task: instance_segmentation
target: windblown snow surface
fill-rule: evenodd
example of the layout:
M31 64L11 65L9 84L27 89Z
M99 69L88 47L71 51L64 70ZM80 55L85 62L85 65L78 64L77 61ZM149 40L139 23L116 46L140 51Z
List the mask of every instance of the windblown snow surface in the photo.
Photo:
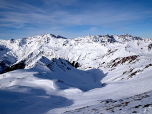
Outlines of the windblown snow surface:
M12 39L10 40L0 40L0 114L77 114L108 114L112 113L119 114L128 114L132 113L145 114L152 114L152 39L143 39L138 37L134 37L128 34L120 35L104 35L80 37L73 39L67 39L63 37L51 34L44 34L44 35L25 38L17 40Z

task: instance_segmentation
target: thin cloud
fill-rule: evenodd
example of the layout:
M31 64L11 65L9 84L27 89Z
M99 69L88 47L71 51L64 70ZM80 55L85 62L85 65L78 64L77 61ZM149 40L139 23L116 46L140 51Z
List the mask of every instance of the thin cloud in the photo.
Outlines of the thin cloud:
M95 27L93 27L89 30L92 31L97 30L97 28Z
M78 1L76 0L44 0L44 3L49 6L52 6L52 4L59 4L66 5L70 5Z
M151 23L152 21L152 20L150 21L149 21L146 23L142 25L145 26Z
M115 22L119 22L123 23L123 21L133 21L144 18L149 17L150 17L152 12L142 12L138 13L132 12L121 12L117 10L119 9L115 9L111 10L110 7L108 11L107 7L105 10L99 8L91 10L87 9L82 11L83 12L76 13L74 14L68 11L59 9L57 11L51 12L47 12L42 9L36 7L20 2L18 2L22 5L16 7L16 5L5 2L2 0L5 8L6 10L8 7L8 11L4 12L0 12L0 14L3 18L0 19L1 22L7 22L23 24L27 23L32 24L36 24L63 25L63 26L68 25L66 26L75 25L102 25ZM9 11L10 7L19 10L19 12L13 11ZM64 0L64 1L66 5L67 0ZM75 0L74 0L69 3L71 3L75 2ZM46 0L45 3L47 2L48 5L48 0ZM55 1L62 3L61 1ZM11 23L10 27L12 25Z
M48 28L51 30L55 30L59 31L68 27L81 26L89 26L87 30L90 31L96 31L97 26L99 26L105 28L126 28L126 25L137 23L135 24L140 24L140 20L141 20L152 17L152 12L151 10L147 10L143 7L139 5L134 2L128 2L127 0L119 1L114 1L110 0L104 1L97 1L99 0L91 1L89 0L88 2L79 0L37 0L42 2L41 8L40 6L34 5L23 2L25 1L14 0L15 2L11 0L0 0L0 10L0 23L0 27L20 28L29 29L37 27L35 28L42 28L46 29L44 31ZM90 29L90 25L91 26L95 27Z

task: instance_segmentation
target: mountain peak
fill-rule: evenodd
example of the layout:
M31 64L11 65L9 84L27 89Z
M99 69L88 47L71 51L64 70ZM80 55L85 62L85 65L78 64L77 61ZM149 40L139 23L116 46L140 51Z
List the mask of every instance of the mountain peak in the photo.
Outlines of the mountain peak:
M127 33L123 35L126 36L131 37L133 36Z
M69 113L73 113L73 109L79 108L75 114L79 113L83 114L82 110L86 109L84 113L112 113L110 112L119 113L146 113L152 113L151 107L152 92L148 94L144 92L151 92L152 83L151 82L152 77L151 73L152 69L152 40L142 40L141 38L132 36L128 34L120 35L99 35L95 36L91 35L85 37L81 37L73 39L66 39L59 35L45 34L44 35L24 38L17 40L0 40L0 107L0 112L4 114L17 113L43 114L46 113L54 114L55 113L60 114L70 110ZM116 99L118 100L111 100Z
M66 39L68 39L64 37L59 35L49 34L47 33L40 36L45 37L50 37L57 38L60 39L58 38Z

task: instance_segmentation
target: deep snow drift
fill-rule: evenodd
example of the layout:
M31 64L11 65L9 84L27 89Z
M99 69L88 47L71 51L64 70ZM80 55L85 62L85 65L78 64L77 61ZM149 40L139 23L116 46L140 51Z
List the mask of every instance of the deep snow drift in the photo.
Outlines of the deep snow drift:
M122 35L102 35L81 37L73 39L69 39L51 34L44 34L44 35L25 38L17 40L12 39L7 41L5 40L0 40L0 106L0 114L34 114L32 113L40 114L47 113L45 114L76 113L94 113L92 114L101 113L117 113L115 114L130 113L152 113L152 61L152 39L143 39L139 37L134 37L128 34Z

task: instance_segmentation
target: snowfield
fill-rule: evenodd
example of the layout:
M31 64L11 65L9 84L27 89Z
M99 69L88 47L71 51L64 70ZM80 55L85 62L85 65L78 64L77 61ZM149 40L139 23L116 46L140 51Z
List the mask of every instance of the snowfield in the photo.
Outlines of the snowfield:
M119 114L129 114L133 113L144 114L152 114L152 39L143 39L139 37L135 37L128 34L120 35L99 35L95 36L91 35L83 37L79 37L74 39L67 39L63 37L51 34L45 34L38 36L24 38L16 40L12 39L8 40L0 40L0 110L0 114L77 114L108 114L112 113Z

